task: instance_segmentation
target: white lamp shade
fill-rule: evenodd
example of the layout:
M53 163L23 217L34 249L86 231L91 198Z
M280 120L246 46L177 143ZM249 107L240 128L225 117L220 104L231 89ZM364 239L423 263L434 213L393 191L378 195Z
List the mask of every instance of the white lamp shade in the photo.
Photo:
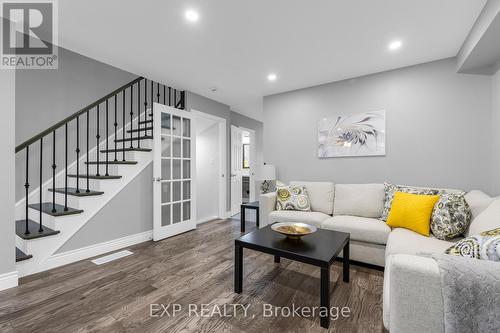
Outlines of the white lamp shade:
M276 178L276 169L274 165L273 165L265 164L267 165L263 165L260 169L259 175L259 180L275 180Z

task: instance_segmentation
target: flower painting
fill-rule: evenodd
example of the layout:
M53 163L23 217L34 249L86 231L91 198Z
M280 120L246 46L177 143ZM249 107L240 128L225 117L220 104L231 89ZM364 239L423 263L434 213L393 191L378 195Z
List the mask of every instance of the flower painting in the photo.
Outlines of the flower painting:
M332 157L365 156L376 156L385 155L385 111L370 112L322 119L318 122L318 154L319 158Z

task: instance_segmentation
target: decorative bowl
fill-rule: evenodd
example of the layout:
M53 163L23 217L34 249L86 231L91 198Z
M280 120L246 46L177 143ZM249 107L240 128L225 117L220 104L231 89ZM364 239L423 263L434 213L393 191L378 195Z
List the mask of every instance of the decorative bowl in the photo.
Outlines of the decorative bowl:
M286 236L290 239L300 239L300 237L316 232L317 228L314 226L303 223L295 222L279 222L271 225L272 230L273 230Z

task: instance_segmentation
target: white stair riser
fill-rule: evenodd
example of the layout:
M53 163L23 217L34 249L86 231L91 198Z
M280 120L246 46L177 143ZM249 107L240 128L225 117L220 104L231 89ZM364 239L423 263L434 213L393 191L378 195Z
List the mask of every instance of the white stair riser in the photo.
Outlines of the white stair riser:
M99 180L93 179L89 179L89 189L92 190L100 190L100 189L102 182ZM79 188L84 191L87 187L87 179L85 178L80 177L78 181L79 183ZM77 186L77 178L68 178L68 186L76 188Z
M54 229L55 225L55 217L52 216L44 213L42 213L42 225L47 226L52 229ZM34 222L39 223L40 213L39 211L31 208L29 208L28 213L29 219L33 220Z

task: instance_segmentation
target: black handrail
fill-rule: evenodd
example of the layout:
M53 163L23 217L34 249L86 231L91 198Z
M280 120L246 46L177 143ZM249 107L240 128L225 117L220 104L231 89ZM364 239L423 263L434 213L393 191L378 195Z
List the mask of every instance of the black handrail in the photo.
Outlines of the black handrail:
M143 79L143 77L139 77L124 85L105 96L101 98L93 103L78 111L72 115L59 122L47 129L41 132L35 136L27 140L15 148L16 153L20 151L26 147L30 145L61 127L67 123L91 109L104 102L111 97L112 97L130 86Z

